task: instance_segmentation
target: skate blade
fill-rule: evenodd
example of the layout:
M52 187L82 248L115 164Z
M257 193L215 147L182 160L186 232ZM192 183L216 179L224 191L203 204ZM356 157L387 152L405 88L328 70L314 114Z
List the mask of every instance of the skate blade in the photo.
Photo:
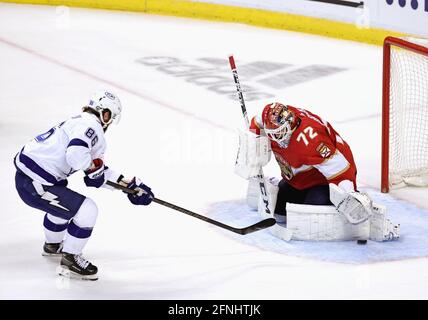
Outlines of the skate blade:
M49 257L62 257L62 253L52 253L42 252L42 254L41 252L42 256Z
M60 266L58 269L58 274L61 276L63 276L70 279L85 280L94 281L98 280L98 276L97 274L93 275L81 275L72 271L65 267Z

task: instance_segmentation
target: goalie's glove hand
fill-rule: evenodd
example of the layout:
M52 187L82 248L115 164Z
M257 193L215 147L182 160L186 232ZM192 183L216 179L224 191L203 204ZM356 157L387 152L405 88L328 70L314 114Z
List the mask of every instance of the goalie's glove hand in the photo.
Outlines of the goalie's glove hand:
M137 191L135 194L128 194L128 198L132 204L137 205L147 205L151 203L154 197L154 195L149 187L141 182L138 178L134 177L127 185L127 188Z
M337 207L338 211L343 213L348 219L352 224L356 224L361 223L367 220L372 214L373 210L373 206L371 198L366 193L360 192L350 192L344 199Z
M344 215L351 224L358 224L363 222L370 218L372 214L373 210L373 203L370 197L366 193L362 193L354 191L345 191L344 189L333 183L329 183L330 193L330 200L335 206L338 211Z
M102 160L97 158L92 161L92 164L90 168L86 170L85 171L84 183L89 187L94 187L98 188L102 186L105 182L105 177L104 173L105 169L104 164Z

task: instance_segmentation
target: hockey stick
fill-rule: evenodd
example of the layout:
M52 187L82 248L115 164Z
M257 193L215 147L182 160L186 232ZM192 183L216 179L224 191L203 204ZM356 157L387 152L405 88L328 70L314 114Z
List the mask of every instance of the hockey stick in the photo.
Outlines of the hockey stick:
M235 61L232 54L229 58L229 62L233 75L236 86L238 97L241 107L242 112L245 122L246 128L249 129L250 125L246 108L242 91L237 72ZM268 196L265 185L264 178L264 173L261 167L257 176L263 203L264 203L264 214L261 214L263 218L272 219L276 221L273 217L273 212L270 211L269 206L269 201ZM276 224L269 231L277 237L282 239L286 241L290 241L292 237L292 231Z
M250 125L246 108L242 91L237 72L235 61L232 54L229 58L229 62L233 75L240 104L246 127L248 130L250 127ZM265 185L263 171L261 167L257 176L257 177L263 202L265 206L264 211L268 217L273 217L273 213L269 210L269 201Z
M154 197L153 202L154 202L194 217L209 223L230 231L241 235L245 235L260 230L268 228L272 226L276 223L276 220L272 218L265 219L247 227L241 228L237 228L227 225L215 220L211 219L207 217L193 212L170 203ZM135 194L137 191L123 186L119 184L110 181L106 181L106 184L115 188L123 191L130 194Z

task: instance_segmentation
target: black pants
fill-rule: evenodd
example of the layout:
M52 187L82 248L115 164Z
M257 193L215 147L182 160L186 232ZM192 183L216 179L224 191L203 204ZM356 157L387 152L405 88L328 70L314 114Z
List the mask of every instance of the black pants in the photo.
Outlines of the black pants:
M296 189L289 184L288 184L287 180L284 179L279 182L279 188L275 210L276 214L286 215L286 203L304 204L313 205L332 205L329 195L329 186L325 185L315 186L307 189L301 190Z

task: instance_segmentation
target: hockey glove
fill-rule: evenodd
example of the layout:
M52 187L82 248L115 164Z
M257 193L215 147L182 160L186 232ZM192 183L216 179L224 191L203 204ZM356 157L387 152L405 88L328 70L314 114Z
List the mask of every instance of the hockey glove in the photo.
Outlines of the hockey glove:
M137 191L139 192L135 194L128 194L128 198L132 204L137 205L147 205L151 203L154 197L154 195L149 187L144 184L138 179L135 177L128 183L127 188Z
M271 147L269 139L265 136L256 134L250 131L239 131L239 147L235 165L235 173L245 179L257 176L259 174L260 168L268 164L271 158Z
M84 181L87 187L94 187L98 188L102 186L105 182L105 178L104 171L105 169L103 161L100 159L94 159L90 168L85 171L85 174Z
M347 219L351 224L358 224L364 222L369 219L372 214L373 210L373 202L367 194L354 191L350 192L346 192L341 188L333 183L329 183L330 193L330 200L335 206L338 212L342 213Z

